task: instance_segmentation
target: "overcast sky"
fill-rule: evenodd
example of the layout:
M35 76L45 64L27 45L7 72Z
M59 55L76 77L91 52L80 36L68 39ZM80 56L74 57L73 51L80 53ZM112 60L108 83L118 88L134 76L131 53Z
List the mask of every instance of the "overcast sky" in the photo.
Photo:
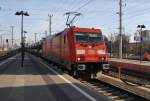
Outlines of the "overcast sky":
M29 41L34 40L34 34L32 33L38 33L38 40L45 36L44 35L45 30L49 31L48 30L48 14L52 14L53 15L52 20L52 32L55 33L63 30L66 26L65 27L66 16L64 16L65 13L69 11L77 11L81 13L82 13L82 15L78 17L75 21L74 25L81 27L99 28L103 30L103 34L108 35L111 33L118 32L119 20L118 15L116 14L119 10L119 0L0 0L0 8L1 6L0 15L0 30L9 30L7 31L0 31L0 34L6 33L10 33L10 26L15 26L14 30L15 34L15 38L19 43L20 37L20 23L21 17L13 15L17 11L23 10L27 11L30 15L29 17L25 17L24 20L24 30L28 31L27 36L27 40ZM135 27L139 24L145 24L148 30L150 27L150 0L123 0L123 26L125 30L123 30L131 35L135 32L137 28ZM10 35L6 35L5 37L11 37Z

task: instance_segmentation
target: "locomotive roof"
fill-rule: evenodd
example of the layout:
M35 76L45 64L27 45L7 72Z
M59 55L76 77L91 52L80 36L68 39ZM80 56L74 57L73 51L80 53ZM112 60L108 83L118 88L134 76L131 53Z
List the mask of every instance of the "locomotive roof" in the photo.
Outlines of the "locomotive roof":
M73 31L76 32L88 32L97 33L101 32L101 29L89 28L82 28L77 27L73 28Z
M47 39L51 38L56 37L62 34L64 31L71 30L71 28L73 29L73 32L86 32L97 33L101 33L101 29L89 28L84 28L76 27L72 26L74 27L69 28L66 28L62 31L53 35L47 37L46 39Z

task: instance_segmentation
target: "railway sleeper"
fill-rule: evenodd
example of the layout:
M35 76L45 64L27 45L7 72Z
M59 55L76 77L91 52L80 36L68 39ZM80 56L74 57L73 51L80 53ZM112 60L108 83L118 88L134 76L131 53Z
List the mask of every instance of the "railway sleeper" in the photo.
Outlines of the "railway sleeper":
M110 89L106 91L109 93L111 93L115 91L114 89Z
M120 97L112 95L108 97L111 99L118 99Z
M105 96L112 96L112 93L104 93Z

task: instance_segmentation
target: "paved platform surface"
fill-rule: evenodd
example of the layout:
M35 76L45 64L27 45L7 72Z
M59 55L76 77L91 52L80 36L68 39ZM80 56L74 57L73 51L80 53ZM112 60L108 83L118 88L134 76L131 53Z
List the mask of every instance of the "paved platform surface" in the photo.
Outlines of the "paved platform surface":
M61 71L57 71L57 69L52 69L51 67L52 65L45 64L44 62L37 58L31 55L27 54L26 54L24 63L24 67L22 68L20 64L21 59L19 54L15 56L8 59L4 61L0 62L0 101L109 101L111 100L106 97L95 92L81 84L76 80L66 74L62 73Z

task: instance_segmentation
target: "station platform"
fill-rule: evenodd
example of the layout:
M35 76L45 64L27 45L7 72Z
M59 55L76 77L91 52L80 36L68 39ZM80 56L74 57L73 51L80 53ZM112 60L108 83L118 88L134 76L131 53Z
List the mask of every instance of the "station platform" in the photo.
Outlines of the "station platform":
M150 61L141 61L141 62L138 60L132 60L124 59L114 58L110 58L109 60L109 64L114 67L119 67L133 71L137 71L143 73L150 74Z
M24 67L21 67L21 58L20 54L17 54L17 55L0 62L0 100L3 101L110 101L112 100L106 97L108 96L101 95L99 94L95 91L85 86L81 83L73 78L66 74L65 74L58 69L56 69L52 67L54 65L50 65L46 63L40 59L28 54L25 55Z
M147 101L147 100L150 101L150 88L143 87L135 84L123 81L117 78L111 77L106 75L100 74L98 78L100 80L104 82L112 85L116 87L124 90L133 94L138 95L146 99L146 100Z

